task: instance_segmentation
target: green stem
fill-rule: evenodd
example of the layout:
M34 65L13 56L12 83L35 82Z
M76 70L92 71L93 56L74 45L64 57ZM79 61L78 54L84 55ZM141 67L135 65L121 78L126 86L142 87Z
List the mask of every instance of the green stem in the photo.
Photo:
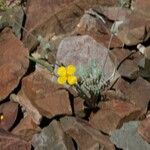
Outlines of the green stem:
M28 56L28 58L34 62L39 64L43 66L51 72L53 72L54 69L53 66L50 65L50 64L43 60L39 59L35 59L34 57Z

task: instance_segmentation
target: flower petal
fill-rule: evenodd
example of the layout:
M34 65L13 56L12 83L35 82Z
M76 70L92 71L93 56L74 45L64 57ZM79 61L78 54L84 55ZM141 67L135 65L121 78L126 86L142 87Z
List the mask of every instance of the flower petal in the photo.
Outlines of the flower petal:
M66 73L66 68L62 66L57 69L57 74L60 76L66 76L67 72Z
M77 83L77 77L75 76L68 76L68 77L67 81L69 85L73 85Z
M67 79L67 77L65 76L60 76L62 77L58 77L57 82L62 85L66 83Z
M67 69L66 67L67 75L73 75L76 71L76 67L72 65L68 65Z

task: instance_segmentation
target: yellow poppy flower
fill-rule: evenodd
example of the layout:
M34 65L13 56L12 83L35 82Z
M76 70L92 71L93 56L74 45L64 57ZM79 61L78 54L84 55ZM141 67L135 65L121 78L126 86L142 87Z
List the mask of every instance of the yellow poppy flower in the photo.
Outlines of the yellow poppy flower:
M69 85L73 85L77 83L77 77L75 76L68 76L68 77L67 81Z
M66 68L67 74L68 75L73 75L76 71L76 70L75 66L71 65L70 65Z
M66 83L67 79L67 77L65 76L62 76L58 77L57 81L58 83L63 85L64 84Z
M58 78L57 81L58 83L63 85L64 84L66 83L70 85L73 85L77 83L77 77L74 75L76 71L76 67L72 65L68 65L66 68L62 66L57 69Z
M58 68L57 73L59 76L66 76L67 72L66 73L66 68L62 66Z

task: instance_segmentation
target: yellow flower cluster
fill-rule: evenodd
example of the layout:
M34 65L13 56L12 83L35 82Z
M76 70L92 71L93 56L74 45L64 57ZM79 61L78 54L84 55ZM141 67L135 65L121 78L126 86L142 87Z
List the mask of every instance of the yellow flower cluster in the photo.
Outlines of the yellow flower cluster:
M64 84L66 83L70 85L73 85L77 83L77 77L75 76L76 68L76 67L72 65L68 65L67 67L62 66L57 69L57 73L58 77L57 81L58 83L63 85Z

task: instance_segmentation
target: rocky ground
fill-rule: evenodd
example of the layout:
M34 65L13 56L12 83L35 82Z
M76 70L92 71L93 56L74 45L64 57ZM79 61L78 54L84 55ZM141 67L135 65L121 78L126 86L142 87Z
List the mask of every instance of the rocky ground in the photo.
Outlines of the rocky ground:
M0 150L28 150L32 149L39 150L118 150L150 150L150 48L150 0L144 0L65 0L5 0L7 1L0 0ZM103 70L106 79L109 79L109 83L101 93L102 98L99 103L97 111L91 111L87 110L83 99L77 96L71 88L67 89L62 86L57 84L48 70L28 59L31 54L45 58L50 64L54 64L58 61L66 65L71 64L75 65L82 64L86 64L90 58L96 59L101 69L106 60L106 64ZM43 47L46 43L50 43L50 51L45 51ZM44 41L40 45L37 41L39 36L43 36Z

